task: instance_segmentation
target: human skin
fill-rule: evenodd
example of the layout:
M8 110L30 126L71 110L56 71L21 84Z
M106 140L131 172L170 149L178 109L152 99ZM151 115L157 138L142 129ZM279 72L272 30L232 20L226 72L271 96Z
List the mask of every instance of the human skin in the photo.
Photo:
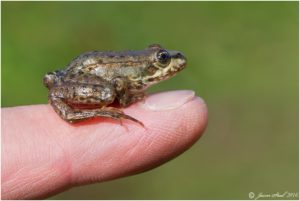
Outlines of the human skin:
M207 122L207 108L203 100L195 96L193 91L174 91L151 95L143 102L136 103L122 110L127 114L143 122L145 127L128 120L123 120L122 125L117 121L105 118L97 118L72 125L62 120L53 110L50 105L39 105L2 108L2 186L2 199L37 199L45 198L75 186L104 181L139 173L156 167L181 154L196 142L200 137L205 129Z

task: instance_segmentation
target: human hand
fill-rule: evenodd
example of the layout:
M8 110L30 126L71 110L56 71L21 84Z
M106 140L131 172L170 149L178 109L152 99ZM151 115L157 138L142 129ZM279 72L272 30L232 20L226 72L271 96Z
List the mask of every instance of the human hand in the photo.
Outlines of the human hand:
M144 103L136 103L124 109L125 113L136 118L145 124L146 129L133 122L124 120L122 127L118 121L103 118L90 120L78 124L72 125L62 120L49 105L22 106L2 109L2 199L29 199L44 198L77 185L105 181L138 173L155 167L175 157L183 152L196 142L202 134L207 124L207 109L205 103L191 91L174 91L150 95Z

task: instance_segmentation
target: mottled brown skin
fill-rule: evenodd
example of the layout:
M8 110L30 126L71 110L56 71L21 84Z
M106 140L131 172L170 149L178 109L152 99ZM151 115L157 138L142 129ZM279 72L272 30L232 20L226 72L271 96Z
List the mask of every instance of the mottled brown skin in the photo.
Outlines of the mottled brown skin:
M94 51L81 54L70 63L65 70L59 70L46 74L43 80L44 84L49 90L49 100L54 109L62 119L72 123L98 116L112 118L117 120L128 119L143 125L140 121L130 116L125 114L119 109L110 106L117 100L121 107L125 107L144 98L145 96L145 91L149 86L166 79L176 74L184 68L186 64L186 58L179 51L169 51L164 49L159 45L151 45L144 50L138 51L106 52Z

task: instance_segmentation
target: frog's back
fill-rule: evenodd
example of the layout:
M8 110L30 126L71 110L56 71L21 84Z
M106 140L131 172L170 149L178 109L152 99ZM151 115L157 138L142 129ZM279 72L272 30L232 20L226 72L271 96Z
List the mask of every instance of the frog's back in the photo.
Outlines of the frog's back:
M117 67L128 64L129 63L143 63L147 62L151 59L151 55L153 51L154 50L146 49L145 50L137 51L106 51L108 52L100 51L94 51L86 52L80 55L71 61L68 65L66 70L68 71L77 68L81 69L82 68L93 65L109 66L113 67L113 66Z

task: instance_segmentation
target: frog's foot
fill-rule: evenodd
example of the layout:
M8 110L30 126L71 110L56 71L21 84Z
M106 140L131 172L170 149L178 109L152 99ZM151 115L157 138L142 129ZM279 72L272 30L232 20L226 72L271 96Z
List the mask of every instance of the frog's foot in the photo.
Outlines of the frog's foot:
M61 99L59 98L53 98L49 100L51 104L55 110L60 116L63 119L71 123L76 123L76 122L88 119L95 117L106 117L118 120L127 119L135 122L139 124L144 128L144 124L138 120L126 114L120 110L116 108L110 107L105 107L97 109L74 109L72 108Z
M111 107L102 107L104 108L96 109L92 109L96 112L96 116L100 116L112 118L117 120L121 120L120 121L122 125L122 119L127 119L135 122L139 124L143 127L144 127L144 124L138 120L126 114L122 111L119 109Z

